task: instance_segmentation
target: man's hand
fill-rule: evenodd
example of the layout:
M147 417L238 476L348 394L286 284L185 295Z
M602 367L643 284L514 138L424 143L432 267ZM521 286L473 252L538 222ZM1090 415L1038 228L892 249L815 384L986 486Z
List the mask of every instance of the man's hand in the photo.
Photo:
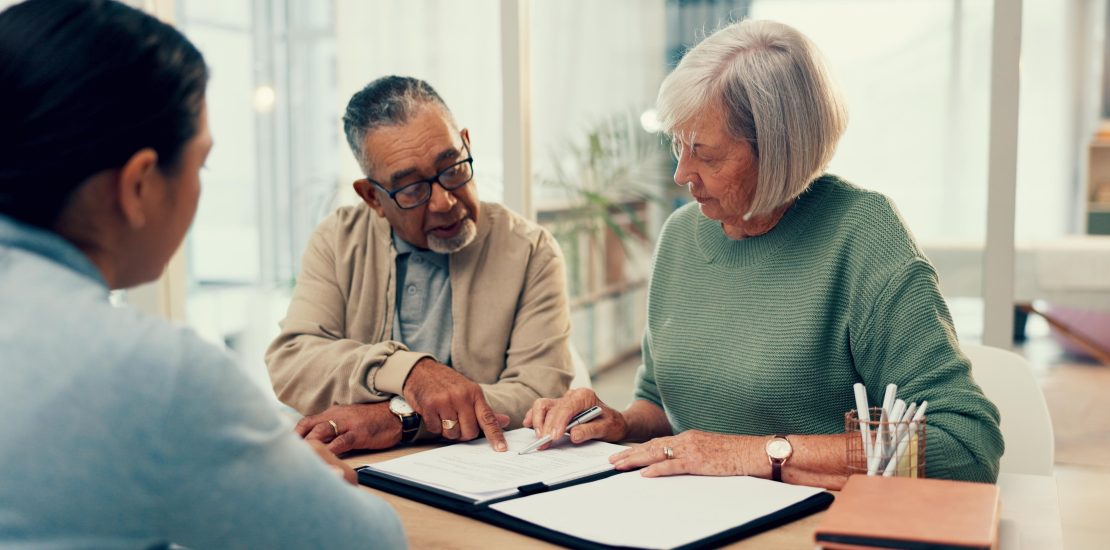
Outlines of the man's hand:
M327 464L339 475L346 481L353 485L358 485L357 476L353 469L344 462L339 459L321 442L314 440L306 441L326 464Z
M334 406L319 414L303 418L295 427L295 432L309 441L316 441L327 444L327 450L337 455L355 449L383 449L393 447L399 443L402 435L400 419L390 411L388 402L367 404L343 405Z
M447 439L467 441L484 434L495 451L506 451L507 447L502 429L510 420L507 415L495 413L488 404L480 387L453 369L429 358L423 358L413 367L403 387L404 398L415 411L421 415L425 428L430 432L440 434Z

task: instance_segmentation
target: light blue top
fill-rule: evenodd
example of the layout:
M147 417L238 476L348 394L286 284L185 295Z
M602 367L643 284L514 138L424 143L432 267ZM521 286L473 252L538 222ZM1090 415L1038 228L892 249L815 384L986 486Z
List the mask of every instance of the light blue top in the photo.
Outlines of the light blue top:
M128 308L113 308L108 302L108 290L98 271L81 252L55 234L0 218L0 547L98 548L149 547L173 542L195 548L251 547L256 548L403 548L403 533L394 511L376 497L346 484L295 434L264 395L225 353L201 341L194 333Z
M432 354L440 363L451 365L451 344L453 328L452 297L449 275L449 255L417 248L394 234L393 243L397 251L396 316L393 331L393 339L404 343L410 350Z

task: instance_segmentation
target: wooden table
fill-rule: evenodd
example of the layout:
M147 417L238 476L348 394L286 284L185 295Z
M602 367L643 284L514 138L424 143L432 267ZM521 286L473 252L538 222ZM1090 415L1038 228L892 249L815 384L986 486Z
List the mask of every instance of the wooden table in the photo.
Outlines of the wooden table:
M384 499L398 512L411 547L416 549L559 548L549 543L385 492L362 486L366 490ZM1002 520L1000 530L1000 549L1005 550L1063 548L1055 478L1047 476L1001 474L999 484L1002 488ZM810 549L814 547L813 535L824 513L820 512L785 525L736 542L726 547L736 549ZM345 461L353 467L374 463L437 447L436 443L345 457Z

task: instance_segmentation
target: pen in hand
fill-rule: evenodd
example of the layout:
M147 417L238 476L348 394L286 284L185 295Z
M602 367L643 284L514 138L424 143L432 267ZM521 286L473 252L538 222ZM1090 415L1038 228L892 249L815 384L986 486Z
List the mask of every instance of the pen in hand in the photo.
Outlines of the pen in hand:
M594 406L579 413L572 418L565 431L568 435L570 430L574 427L592 420L596 418L602 414L602 410L600 406ZM550 435L545 435L528 446L524 449L518 452L518 455L528 454L536 450L553 439Z

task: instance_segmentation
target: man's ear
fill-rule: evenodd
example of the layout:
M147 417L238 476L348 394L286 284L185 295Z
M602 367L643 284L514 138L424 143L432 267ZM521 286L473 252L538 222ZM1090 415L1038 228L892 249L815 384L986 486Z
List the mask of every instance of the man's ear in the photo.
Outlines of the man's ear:
M378 199L373 186L367 179L363 178L353 182L353 187L355 191L364 201L367 205L379 215L385 217L381 202Z
M463 128L460 133L463 140L469 149L471 146L468 130L467 128Z
M147 214L145 208L152 192L152 178L156 175L158 155L152 148L144 148L135 153L118 171L118 179L115 187L120 210L127 224L132 228L137 229L143 227L146 223Z

